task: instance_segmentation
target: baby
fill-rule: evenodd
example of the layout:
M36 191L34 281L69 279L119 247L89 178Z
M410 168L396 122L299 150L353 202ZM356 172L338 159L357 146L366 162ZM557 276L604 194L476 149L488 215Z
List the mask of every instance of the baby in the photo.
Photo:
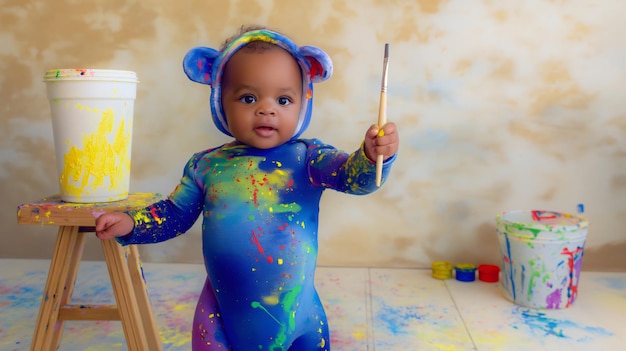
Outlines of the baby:
M104 214L96 220L96 235L102 239L114 238L122 245L156 243L173 238L187 231L202 214L202 230L203 254L207 277L195 311L192 335L192 350L275 351L330 350L329 329L324 309L314 285L317 254L318 217L321 194L327 189L359 195L375 191L375 162L377 155L384 155L383 180L387 177L400 144L395 124L368 127L362 144L354 153L348 154L318 140L299 138L310 122L312 111L313 84L328 79L332 73L332 63L326 53L314 46L297 46L290 38L270 30L252 28L243 30L225 43L220 50L202 47L192 49L184 58L183 67L190 80L211 86L210 104L214 123L220 131L234 138L232 142L196 153L185 165L180 183L167 198L142 210Z

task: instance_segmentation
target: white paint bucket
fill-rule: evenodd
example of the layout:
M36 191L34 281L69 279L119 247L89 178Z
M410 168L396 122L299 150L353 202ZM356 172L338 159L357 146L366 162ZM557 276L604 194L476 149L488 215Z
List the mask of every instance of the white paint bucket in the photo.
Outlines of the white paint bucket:
M588 227L588 220L581 216L549 211L511 211L499 214L496 219L503 269L500 281L505 297L516 304L528 307L542 309L556 309L567 308L573 304L578 294L578 285Z
M51 111L61 198L65 201L82 203L115 201L127 198L129 190L134 104L138 80L135 72L115 70L83 69L57 69L47 71L44 75Z

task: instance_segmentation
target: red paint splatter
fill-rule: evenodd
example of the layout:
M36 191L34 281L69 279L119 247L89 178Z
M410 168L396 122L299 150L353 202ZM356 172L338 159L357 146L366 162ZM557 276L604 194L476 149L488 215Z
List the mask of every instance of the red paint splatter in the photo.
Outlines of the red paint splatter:
M157 213L157 209L156 208L152 208L150 211L150 212L152 216L157 222L160 221L160 218Z
M578 293L577 289L578 285L574 283L574 275L575 255L583 252L583 248L577 247L574 251L570 251L567 247L560 253L568 256L568 264L570 280L569 279L568 294L568 300L565 307L568 307L574 301Z
M259 239L256 232L253 230L251 231L252 235L251 242L256 246L259 253L265 256L267 260L270 265L274 261L273 257L269 255L265 255L265 253L264 249L260 243ZM260 228L258 230L262 231Z
M255 188L253 192L253 201L254 205L258 207L259 206L258 199L258 189Z
M257 235L253 229L251 232L252 233L252 237L251 239L252 243L256 245L259 252L259 253L264 254L264 250L260 243L259 239L258 239Z
M306 58L310 65L310 68L309 75L312 80L317 76L318 77L322 77L323 75L323 68L320 62L314 58L313 57L309 57L307 56Z
M546 219L553 219L557 218L557 216L553 214L546 214L549 213L545 211L541 211L533 210L535 211L531 211L533 220L538 221L540 221Z

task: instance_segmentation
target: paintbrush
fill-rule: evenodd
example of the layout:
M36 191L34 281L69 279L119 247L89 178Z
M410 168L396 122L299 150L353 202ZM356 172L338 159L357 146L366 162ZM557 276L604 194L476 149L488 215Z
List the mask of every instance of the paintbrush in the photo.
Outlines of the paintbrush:
M387 75L388 69L389 47L389 43L385 44L384 54L383 71L381 87L379 108L378 121L379 132L378 136L383 136L384 134L383 127L386 123L387 87ZM383 155L377 155L376 164L376 185L380 187L382 179Z

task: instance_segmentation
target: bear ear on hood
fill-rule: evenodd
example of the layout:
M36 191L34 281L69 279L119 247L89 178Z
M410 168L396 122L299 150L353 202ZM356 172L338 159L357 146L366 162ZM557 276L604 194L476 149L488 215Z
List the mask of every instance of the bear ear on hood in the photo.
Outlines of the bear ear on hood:
M317 83L322 82L330 78L333 72L333 68L332 61L328 55L321 49L313 46L302 46L298 48L299 53L307 60L310 66L308 74L312 83Z
M212 84L213 64L220 54L220 52L214 49L206 47L197 47L190 50L185 56L183 60L183 68L185 73L189 79L195 82L210 85Z

